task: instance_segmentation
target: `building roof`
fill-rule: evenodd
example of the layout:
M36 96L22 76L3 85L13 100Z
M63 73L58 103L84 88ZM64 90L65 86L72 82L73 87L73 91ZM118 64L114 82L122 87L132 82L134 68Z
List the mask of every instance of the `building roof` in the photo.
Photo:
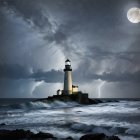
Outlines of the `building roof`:
M70 62L70 60L68 59L64 62Z

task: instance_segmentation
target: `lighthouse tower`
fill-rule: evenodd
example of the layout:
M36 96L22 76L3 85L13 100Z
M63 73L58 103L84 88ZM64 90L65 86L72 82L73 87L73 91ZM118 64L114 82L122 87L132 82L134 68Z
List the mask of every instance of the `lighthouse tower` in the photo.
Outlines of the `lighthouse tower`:
M72 73L71 63L69 59L68 58L65 62L65 66L64 73L65 71L64 78L64 90L63 91L65 95L73 94L72 93L72 77L71 73Z

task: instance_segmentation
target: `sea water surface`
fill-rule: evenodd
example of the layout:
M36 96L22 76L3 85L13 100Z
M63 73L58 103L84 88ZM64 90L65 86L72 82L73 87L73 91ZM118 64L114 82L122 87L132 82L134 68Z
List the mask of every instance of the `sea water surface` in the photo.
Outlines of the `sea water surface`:
M85 134L90 133L104 133L107 135L116 135L123 140L140 140L140 100L135 101L133 100L120 100L117 102L107 102L101 103L94 105L80 105L74 102L65 102L55 101L51 103L33 102L29 99L4 100L0 99L0 124L4 123L7 125L0 125L0 129L6 129L10 130L21 129L30 130L35 133L40 131L53 133L52 134L57 137L64 138L70 136L76 139Z

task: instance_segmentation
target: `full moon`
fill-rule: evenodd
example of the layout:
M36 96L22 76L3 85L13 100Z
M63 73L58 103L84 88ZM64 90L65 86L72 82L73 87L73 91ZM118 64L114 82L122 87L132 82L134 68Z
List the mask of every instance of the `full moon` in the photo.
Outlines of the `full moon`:
M132 8L128 10L127 15L128 20L133 23L139 23L140 21L140 9L135 7L136 8Z

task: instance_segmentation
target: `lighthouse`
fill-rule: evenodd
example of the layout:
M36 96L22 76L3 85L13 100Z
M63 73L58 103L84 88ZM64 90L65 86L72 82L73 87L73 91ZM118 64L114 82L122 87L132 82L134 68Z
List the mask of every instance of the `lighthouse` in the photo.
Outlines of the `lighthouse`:
M69 59L68 58L65 62L64 76L64 90L63 91L65 95L67 95L72 94L73 90L72 92L72 72L71 63Z
M69 59L68 58L65 62L64 75L64 86L63 90L57 90L57 95L53 95L53 97L48 97L48 99L53 100L57 99L55 100L66 101L75 101L81 104L89 104L89 100L88 95L87 93L82 93L82 92L78 90L78 86L73 85L72 82L72 72L71 63Z

